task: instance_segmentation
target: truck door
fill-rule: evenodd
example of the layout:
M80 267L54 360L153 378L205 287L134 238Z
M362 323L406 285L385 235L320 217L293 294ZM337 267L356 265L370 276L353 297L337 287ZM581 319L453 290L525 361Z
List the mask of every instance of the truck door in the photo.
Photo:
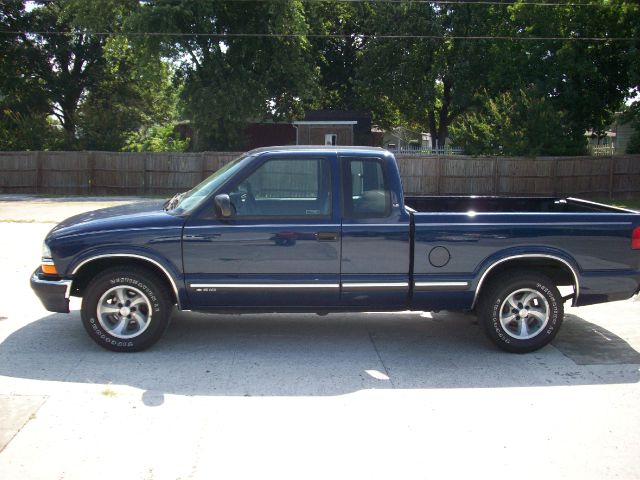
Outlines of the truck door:
M252 163L248 171L241 172L222 189L230 196L234 214L228 219L217 218L214 214L205 214L188 220L184 229L183 254L186 283L189 297L196 308L267 309L286 311L287 307L317 310L339 305L340 233L340 204L336 201L339 185L339 169L336 154L330 152L318 154L291 151L278 154L263 154Z
M342 170L343 198L341 274L341 304L349 306L371 306L374 310L407 305L409 290L410 239L410 217L402 207L401 188L395 164L391 157L373 158L350 156L340 156Z

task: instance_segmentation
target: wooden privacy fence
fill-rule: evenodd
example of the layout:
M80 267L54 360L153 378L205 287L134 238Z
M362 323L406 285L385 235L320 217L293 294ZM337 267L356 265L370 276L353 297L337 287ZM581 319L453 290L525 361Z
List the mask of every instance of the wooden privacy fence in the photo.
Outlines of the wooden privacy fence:
M640 194L640 155L529 158L401 155L397 156L405 190L409 194L456 195L474 194L481 195L580 195L592 197L624 198ZM0 193L24 193L98 195L110 194L129 195L167 195L187 190L237 156L236 152L165 153L88 152L0 152Z
M589 156L573 157L544 157L534 158L512 157L470 157L466 156L444 157L430 157L398 156L398 162L406 192L418 194L449 195L503 195L507 196L538 195L560 196L579 195L593 197L626 198L640 194L640 155L626 155L624 156L596 157Z
M81 194L101 195L106 194L135 195L164 195L188 190L240 154L232 152L165 153L93 152L81 152L0 152L0 191L6 193Z

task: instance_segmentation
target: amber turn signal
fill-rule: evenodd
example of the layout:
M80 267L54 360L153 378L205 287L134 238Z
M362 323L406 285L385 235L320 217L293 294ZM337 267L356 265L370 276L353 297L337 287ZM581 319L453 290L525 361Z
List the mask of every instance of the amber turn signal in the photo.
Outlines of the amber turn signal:
M42 264L41 268L43 273L49 275L57 275L58 273L56 268L55 265L51 264Z

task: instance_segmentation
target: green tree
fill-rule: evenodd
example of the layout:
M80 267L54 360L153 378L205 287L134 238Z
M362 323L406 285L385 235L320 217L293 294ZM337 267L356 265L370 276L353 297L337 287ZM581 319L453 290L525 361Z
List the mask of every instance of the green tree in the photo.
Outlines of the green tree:
M173 81L173 72L170 65L151 52L146 51L144 45L133 44L123 36L113 36L106 40L103 51L103 66L100 77L96 80L79 108L78 119L78 137L83 148L97 150L120 150L128 147L132 134L145 131L153 126L164 125L172 125L177 119L177 104L179 88Z
M470 151L490 152L498 147L535 154L583 151L585 129L604 130L631 90L639 91L639 5L632 0L590 0L583 4L535 5L522 1L500 3L356 2L285 0L281 1L119 0L37 0L27 12L24 1L6 0L0 4L0 21L7 27L0 37L0 148L68 148L119 149L145 144L145 148L163 148L178 117L189 119L198 139L194 149L237 149L248 121L296 119L308 107L372 110L376 124L388 128L400 125L429 132L440 145L450 136ZM592 37L631 37L635 42L591 41ZM637 101L626 114L640 124ZM571 37L579 40L535 40L531 37ZM502 37L482 40L466 37Z
M193 122L198 142L194 149L216 148L221 149L237 148L242 141L242 132L247 122L265 119L289 119L301 113L304 99L314 87L316 72L311 66L309 44L305 37L270 36L266 37L233 37L238 33L281 34L303 34L308 30L300 0L290 0L282 2L203 2L196 0L187 0L177 3L171 0L151 0L143 4L136 28L168 34L159 38L164 55L171 55L180 65L179 74L184 84L182 97L185 113ZM187 34L174 36L169 34Z
M314 108L352 110L363 108L362 98L356 90L356 79L358 63L367 42L360 34L366 31L366 24L372 8L370 4L362 2L327 1L321 2L305 2L305 13L310 35L309 41L313 53L312 57L318 71L318 90L307 97L308 106Z
M44 85L34 73L33 65L36 60L30 46L33 40L23 33L0 34L0 150L32 150L41 149L54 142L56 131L47 119L49 108L48 100ZM0 4L0 21L8 31L17 32L24 31L28 26L23 1L8 0Z
M78 148L77 127L77 114L80 103L87 90L94 84L102 65L102 50L105 42L104 37L86 34L81 24L76 21L76 2L71 0L59 0L55 2L43 0L35 2L37 7L26 15L29 30L42 33L32 34L28 46L33 59L30 70L42 83L47 94L52 115L57 118L63 130L64 136L62 148Z
M466 153L475 155L482 154L495 154L537 156L542 154L551 155L567 155L584 153L584 138L574 139L566 120L568 115L567 111L560 111L545 97L531 97L524 89L514 93L506 92L491 98L482 97L483 106L462 114L452 126L451 131L454 144L463 146Z
M587 7L571 4L556 6L538 6L523 2L499 4L423 4L410 2L377 7L371 18L373 32L379 34L420 35L424 38L375 38L366 44L358 70L359 92L372 107L380 125L394 121L390 113L395 109L401 123L428 131L441 146L452 128L458 132L458 143L473 138L469 129L486 131L502 106L511 102L516 109L533 108L532 116L547 117L542 111L557 112L557 120L563 121L560 129L556 121L535 126L540 138L551 139L555 134L563 152L574 153L585 150L585 129L602 130L611 122L614 110L619 109L629 86L629 65L628 44L614 41L598 42L587 39L594 38L634 36L632 14L637 11L637 3L621 0L595 0ZM571 37L579 40L530 40L531 37ZM551 141L544 140L542 154L557 150ZM509 125L530 130L535 125L512 121ZM494 117L482 125L483 115L491 113ZM463 37L500 37L486 40L470 39ZM532 151L538 151L538 146L532 146ZM479 148L474 143L469 149Z
M491 34L504 16L504 7L489 5L437 4L405 2L398 4L377 5L370 18L371 32L380 35L416 35L424 38L374 38L368 42L358 68L358 90L372 109L378 124L387 127L396 121L428 131L439 145L443 145L449 133L449 127L457 117L473 106L479 92L487 88L488 79L495 56L499 54L497 46L490 42L464 40L454 38L461 36L482 36Z
M126 23L140 6L136 0L44 0L34 2L31 11L25 11L24 2L13 1L2 5L2 16L12 31L38 32L6 35L1 38L4 55L0 70L2 113L0 124L4 148L46 148L119 150L125 147L132 133L156 125L170 124L176 120L177 88L172 82L173 71L169 63L160 58L159 52L150 50L135 36L128 38L122 34ZM52 118L57 121L59 128L55 126Z
M629 104L626 106L622 120L629 123L635 130L627 146L626 153L640 153L640 9L629 9L627 16L633 35L636 40L631 44L628 50L629 64L630 87L628 92Z
M563 143L568 135L576 148L566 153L578 153L586 147L584 132L588 129L603 131L611 124L615 112L619 110L629 87L629 42L593 41L589 38L624 37L633 37L633 23L632 18L638 7L636 3L622 0L596 0L588 7L569 5L554 8L519 4L509 7L509 31L532 37L570 37L578 40L549 40L509 42L505 44L504 55L499 58L492 76L492 92L513 91L514 87L526 89L531 98L542 98L563 115L563 128L558 130L549 125L549 135L556 133L558 142Z

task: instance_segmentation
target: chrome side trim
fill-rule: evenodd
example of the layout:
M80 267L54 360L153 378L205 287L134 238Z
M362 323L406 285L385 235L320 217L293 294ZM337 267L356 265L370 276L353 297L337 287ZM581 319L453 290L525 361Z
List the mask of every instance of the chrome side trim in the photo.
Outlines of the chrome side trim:
M467 223L432 223L422 222L416 224L416 228L421 227L429 227L470 226L553 226L557 227L576 226L583 226L606 225L610 226L614 225L631 225L633 222L560 222L562 221L554 222L533 222L529 223L525 222L514 222L510 223L506 222L496 223L484 223L471 221Z
M497 211L487 212L478 212L471 210L461 212L417 212L416 215L421 217L426 215L433 216L453 216L466 217L482 215L488 217L495 217L507 215L514 215L527 217L528 216L537 216L541 215L554 217L562 215L563 216L574 216L578 218L590 216L593 216L594 212L501 212ZM618 212L601 212L602 215L608 215L619 216Z
M41 284L58 285L66 285L65 294L65 298L68 299L70 298L70 293L72 282L72 280L63 280L65 279L57 280L48 280L40 279L37 274L34 273L32 276L32 282Z
M524 254L520 255L517 255L506 257L495 262L485 270L480 279L476 288L473 301L471 308L475 307L481 287L486 277L494 267L498 266L498 265L511 260L525 258L546 258L555 260L563 263L571 271L574 278L575 295L573 299L572 305L576 305L579 294L579 284L578 275L570 263L560 257L546 254Z
M264 224L226 225L222 224L212 225L189 225L185 226L185 229L203 229L226 228L271 228L275 227L280 228L308 227L313 228L336 228L342 226L339 224L334 224L318 223L316 224Z
M448 282L415 282L415 287L469 287L469 282L465 281L457 282Z
M409 223L345 223L341 225L338 223L259 223L261 224L243 225L187 225L185 229L194 228L192 229L207 228L284 228L305 227L321 228L350 227L382 227L409 228Z
M345 223L341 225L344 227L353 228L361 227L359 228L374 227L387 227L400 228L409 229L410 226L409 223L371 223L353 224Z
M365 289L374 288L408 288L409 284L406 282L370 283L365 283L350 282L346 283L341 283L343 288Z
M169 272L158 262L148 257L140 255L134 254L106 254L102 255L99 255L86 259L76 266L72 272L72 275L74 275L79 271L81 267L90 262L98 259L105 258L116 257L137 258L151 263L161 269L171 284L176 298L178 309L181 310L180 298L176 284L173 278Z
M269 283L268 284L262 283L254 283L236 284L224 283L202 284L193 283L188 286L191 288L206 288L241 289L246 288L250 289L261 288L296 288L300 289L335 288L339 288L339 284L335 283L311 284L283 284Z
M225 283L203 284L192 283L188 285L191 288L218 288L241 289L246 288L250 289L257 288L295 288L300 289L333 288L339 288L340 284L335 283L313 284L293 284L263 283L259 284L253 283L233 284ZM409 288L408 282L392 282L390 283L343 283L341 287L348 288L362 289L375 288Z

